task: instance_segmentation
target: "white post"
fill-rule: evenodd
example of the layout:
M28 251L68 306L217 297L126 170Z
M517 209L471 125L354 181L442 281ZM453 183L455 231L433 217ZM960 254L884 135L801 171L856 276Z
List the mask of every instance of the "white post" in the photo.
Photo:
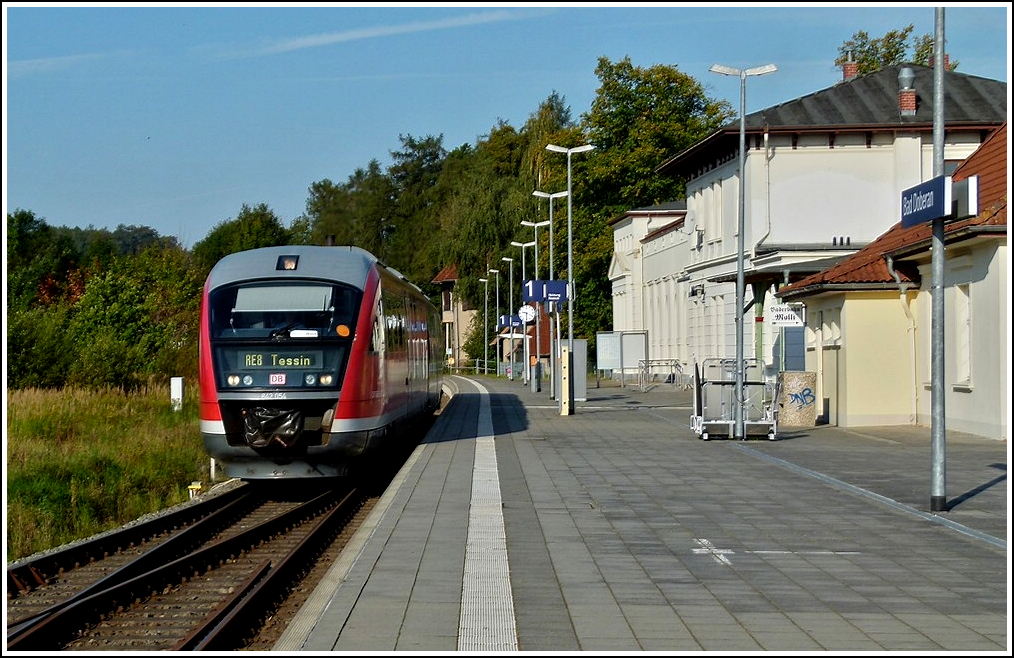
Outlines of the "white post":
M179 411L182 409L184 393L184 377L171 377L171 403L173 411Z

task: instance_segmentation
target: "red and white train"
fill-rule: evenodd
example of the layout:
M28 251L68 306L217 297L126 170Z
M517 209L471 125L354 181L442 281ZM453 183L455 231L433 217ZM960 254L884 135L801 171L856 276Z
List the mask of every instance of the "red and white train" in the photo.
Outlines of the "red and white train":
M202 300L199 352L200 423L205 449L230 478L259 479L335 477L353 473L357 461L403 439L405 428L439 406L442 368L439 313L419 288L365 250L349 246L285 246L255 249L228 255L215 264L207 279Z

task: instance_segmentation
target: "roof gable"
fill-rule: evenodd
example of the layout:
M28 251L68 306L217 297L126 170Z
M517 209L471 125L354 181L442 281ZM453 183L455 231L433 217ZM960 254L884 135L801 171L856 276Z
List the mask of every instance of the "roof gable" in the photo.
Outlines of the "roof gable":
M626 259L619 253L614 251L613 256L611 260L607 277L609 281L614 281L630 275L630 269L626 262Z

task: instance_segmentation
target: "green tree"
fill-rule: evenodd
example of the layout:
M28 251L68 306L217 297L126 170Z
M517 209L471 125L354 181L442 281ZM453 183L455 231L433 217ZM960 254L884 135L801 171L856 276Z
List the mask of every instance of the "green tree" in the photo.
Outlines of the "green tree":
M437 272L436 244L434 239L439 229L441 208L440 189L437 185L447 154L442 145L442 136L429 136L420 139L409 135L399 136L401 149L390 153L394 161L387 171L394 193L394 205L389 224L383 227L383 238L378 256L398 269L409 279L425 289L433 275Z
M849 61L857 62L857 74L863 75L877 71L886 67L908 62L928 67L934 55L934 37L928 34L913 38L914 25L910 24L900 30L891 30L878 38L871 38L866 31L857 31L838 48L839 55L835 62L836 66L840 67ZM957 62L949 59L949 66L952 71L957 68Z
M614 63L601 57L595 70L600 82L590 110L583 118L581 129L597 150L586 156L587 206L603 209L610 217L627 210L682 198L685 194L683 183L655 174L655 168L667 159L691 146L733 118L735 114L730 102L710 98L701 83L674 66L656 65L647 68L635 67L628 57Z
M256 248L283 245L289 243L289 234L277 216L267 205L263 203L253 207L243 204L239 213L235 219L223 221L214 227L205 238L194 245L192 251L195 262L205 273L220 259L229 254Z
M310 223L311 244L324 244L328 237L334 238L335 244L358 246L378 256L391 228L391 218L394 211L394 187L389 177L381 168L378 160L371 160L366 169L358 168L343 185L337 185L326 179L313 184L310 189L310 197L307 203L307 217Z
M634 66L628 57L616 63L600 57L596 71L601 82L589 113L585 114L579 127L565 129L553 137L554 143L568 148L591 142L596 150L572 157L573 258L575 287L574 316L575 334L587 339L593 351L595 333L612 328L612 291L608 276L613 246L609 220L629 210L685 197L685 182L666 179L654 171L668 157L687 149L735 117L731 103L709 97L700 83L672 66L659 65L643 68ZM566 189L566 156L552 153L540 175L552 191ZM557 236L556 253L566 256L566 243L559 244L561 230ZM567 273L557 264L558 279Z
M78 267L80 253L68 235L54 229L31 211L19 209L7 216L7 259L6 266L8 310L25 309L34 305L51 303L68 295L71 275Z
M488 267L501 268L503 256L520 257L517 248L510 245L510 241L528 241L531 229L523 227L519 222L545 219L548 209L544 201L532 196L534 190L565 189L565 168L560 188L547 188L545 160L548 152L544 148L560 131L573 126L570 111L555 91L535 111L519 131L504 121L498 121L489 134L478 140L475 146L463 145L448 154L438 186L441 191L439 258L440 264L456 264L458 274L456 290L476 308L482 307L485 287L478 279L485 277ZM486 329L478 322L468 344L481 348ZM549 231L539 233L540 253L547 254ZM501 277L501 298L507 299L507 277ZM495 312L489 312L490 335L494 334ZM490 274L489 295L495 297L495 278ZM548 269L548 263L544 259L540 264L544 276Z
M6 346L7 386L11 389L40 388L62 388L66 383L69 372L76 358L78 350L68 329L71 314L67 303L16 309L8 309L6 320Z
M68 384L87 387L115 386L128 391L151 378L164 379L172 375L191 376L196 374L199 307L203 282L201 272L191 266L190 255L180 249L152 246L138 255L119 257L110 269L91 278L81 298L74 306L67 330L76 348L75 357L67 375Z

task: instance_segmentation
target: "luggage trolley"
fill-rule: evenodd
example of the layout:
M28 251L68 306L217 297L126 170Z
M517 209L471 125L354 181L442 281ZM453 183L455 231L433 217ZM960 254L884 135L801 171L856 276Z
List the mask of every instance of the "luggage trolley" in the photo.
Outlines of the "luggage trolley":
M693 413L690 419L690 426L702 440L708 440L712 435L733 438L735 430L736 377L735 370L735 359L709 358L695 365L693 377ZM745 436L766 434L769 441L775 438L777 420L774 401L777 395L777 385L764 381L761 361L757 359L744 359L743 390L745 400L743 419Z

